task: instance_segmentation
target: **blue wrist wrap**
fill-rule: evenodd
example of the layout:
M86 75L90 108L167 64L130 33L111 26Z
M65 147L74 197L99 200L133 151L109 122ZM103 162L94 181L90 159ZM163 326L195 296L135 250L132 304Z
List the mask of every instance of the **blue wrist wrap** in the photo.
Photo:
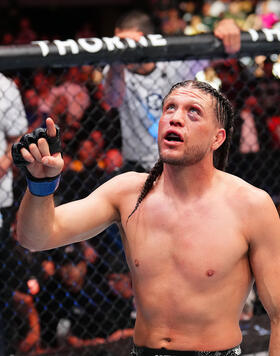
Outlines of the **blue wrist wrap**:
M28 177L26 177L27 182L30 193L36 196L40 196L41 197L50 195L54 193L58 187L59 185L61 175L60 175L50 178L46 178L33 180Z

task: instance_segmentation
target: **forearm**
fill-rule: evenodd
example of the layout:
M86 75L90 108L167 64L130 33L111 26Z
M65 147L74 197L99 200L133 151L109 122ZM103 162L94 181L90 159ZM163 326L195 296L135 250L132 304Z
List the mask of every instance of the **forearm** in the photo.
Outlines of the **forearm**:
M111 65L105 77L104 89L105 99L108 104L113 107L118 107L122 105L123 98L125 89L124 74L124 65L118 64L115 64Z
M53 196L51 195L43 197L38 197L31 194L28 189L27 189L20 206L18 214L17 225L17 238L21 245L33 251L40 250L44 250L47 242L52 237L54 230L54 218L55 214Z
M271 322L271 332L269 348L269 356L279 356L280 354L280 320L276 322Z
M12 143L9 143L5 153L4 155L0 157L0 178L4 176L7 172L11 166L12 164L11 149Z

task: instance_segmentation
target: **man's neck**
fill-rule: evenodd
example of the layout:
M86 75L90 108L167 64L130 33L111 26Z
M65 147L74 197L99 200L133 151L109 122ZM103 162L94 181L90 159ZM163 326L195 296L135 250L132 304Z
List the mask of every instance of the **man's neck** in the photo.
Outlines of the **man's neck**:
M175 197L176 196L181 197L183 192L185 197L187 193L189 197L197 198L201 196L212 186L216 171L213 165L205 162L201 162L194 165L182 167L183 166L176 166L168 164L164 164L164 170L163 168L162 178L163 188L166 193L171 194Z

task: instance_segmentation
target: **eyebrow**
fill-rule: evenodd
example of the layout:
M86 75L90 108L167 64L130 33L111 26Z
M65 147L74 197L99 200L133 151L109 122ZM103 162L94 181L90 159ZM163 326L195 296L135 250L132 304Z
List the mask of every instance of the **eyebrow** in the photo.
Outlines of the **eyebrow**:
M172 103L177 100L175 96L170 96L164 100L162 104L162 108L167 104L170 102ZM196 101L194 102L193 102L190 104L194 106L198 106L199 109L200 107L201 112L205 112L205 110L203 106L199 103ZM194 97L193 100L196 100Z

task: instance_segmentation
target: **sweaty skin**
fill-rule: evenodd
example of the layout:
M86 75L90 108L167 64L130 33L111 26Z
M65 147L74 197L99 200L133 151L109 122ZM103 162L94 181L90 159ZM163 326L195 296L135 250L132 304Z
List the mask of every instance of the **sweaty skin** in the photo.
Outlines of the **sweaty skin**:
M19 242L25 247L34 250L44 250L88 239L102 231L114 222L118 224L121 232L127 260L131 273L137 313L134 337L135 345L153 348L164 348L176 350L203 350L212 351L228 349L240 344L242 337L239 326L239 317L255 277L260 298L269 315L271 323L270 356L278 356L280 351L279 307L280 303L279 278L280 260L279 217L271 199L266 193L231 175L215 169L213 165L213 152L225 141L225 130L219 125L215 116L213 100L211 96L191 88L181 88L175 90L165 101L159 127L159 150L164 163L163 172L133 215L128 219L135 206L140 191L147 177L145 173L131 172L117 176L98 188L86 198L54 208L53 197L35 197L27 191L20 206L17 229ZM22 148L22 156L31 163L28 168L34 176L53 176L61 171L63 162L60 154L51 157L43 138L37 145L30 146L30 153ZM181 141L170 141L166 139L168 131L180 135ZM55 136L53 120L47 119L48 135Z

